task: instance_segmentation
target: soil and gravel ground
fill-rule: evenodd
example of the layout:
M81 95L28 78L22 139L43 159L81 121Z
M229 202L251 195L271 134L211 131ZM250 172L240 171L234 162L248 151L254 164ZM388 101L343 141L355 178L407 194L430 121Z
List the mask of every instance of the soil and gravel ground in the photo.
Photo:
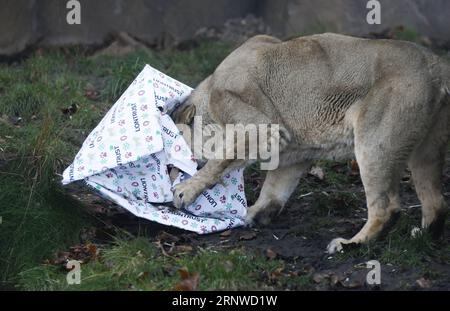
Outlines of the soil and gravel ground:
M204 249L227 252L233 249L241 249L270 259L275 258L284 262L283 273L306 276L303 282L289 285L283 282L284 289L275 285L276 289L339 290L360 290L364 289L405 290L423 289L432 290L450 290L450 222L447 222L447 229L443 240L435 243L427 236L414 239L410 235L410 231L420 224L420 204L410 182L410 175L406 171L401 188L402 214L390 233L367 246L363 246L332 256L325 253L326 246L335 237L351 237L362 227L367 216L364 193L360 177L345 163L323 163L324 180L312 175L302 180L300 185L282 213L273 219L271 224L264 226L257 225L252 228L238 228L225 232L203 236L141 220L120 211L110 203L96 197L82 189L76 188L72 190L74 195L95 209L103 220L107 222L109 227L117 227L134 234L145 232L147 237L153 242L160 241L163 235L174 236L177 243L191 246L193 250ZM261 172L252 167L246 173L248 204L255 200L264 179ZM381 276L382 282L380 286L369 286L366 281L368 270L365 263L371 260L381 261ZM445 170L443 181L445 195L450 204L450 157ZM100 243L108 240L104 230L99 229L97 238ZM104 216L115 211L116 215ZM273 285L270 277L265 280Z

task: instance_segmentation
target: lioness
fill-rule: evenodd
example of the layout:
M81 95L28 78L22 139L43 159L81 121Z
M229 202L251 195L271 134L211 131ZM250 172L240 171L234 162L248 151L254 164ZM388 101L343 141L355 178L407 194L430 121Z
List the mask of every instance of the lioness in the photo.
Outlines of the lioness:
M345 244L363 243L378 235L400 208L399 184L406 165L411 170L415 188L422 205L422 227L430 229L435 236L442 235L447 208L441 189L441 176L450 133L450 65L430 51L413 43L388 40L369 40L334 34L322 34L298 38L285 42L269 36L253 37L229 55L212 74L195 89L185 104L173 114L175 121L192 125L194 115L202 115L204 123L227 124L279 124L280 168L268 172L259 199L248 211L247 220L250 224L258 213L267 222L267 215L283 207L296 187L300 179L309 169L314 160L322 159L341 160L356 157L365 191L368 210L368 220L359 233L350 239L336 238L327 247L329 253L340 251ZM178 208L190 203L205 189L217 183L224 174L237 167L247 165L250 161L230 160L211 160L192 178L176 186L174 190L174 203Z

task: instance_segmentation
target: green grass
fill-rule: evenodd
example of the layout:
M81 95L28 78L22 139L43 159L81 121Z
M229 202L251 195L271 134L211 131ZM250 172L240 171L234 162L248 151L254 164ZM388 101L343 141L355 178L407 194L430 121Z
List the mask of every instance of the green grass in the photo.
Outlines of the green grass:
M231 50L228 46L220 43L204 42L193 50L181 52L174 50L155 52L150 50L138 52L121 57L106 56L88 57L75 49L62 51L54 50L32 55L21 62L10 65L0 63L0 216L2 220L0 227L0 287L10 287L16 283L19 273L40 263L56 251L77 242L80 230L93 222L78 203L67 198L59 183L61 173L70 164L84 139L147 63L148 64L193 87L213 71L218 64ZM80 109L70 118L60 111L76 103ZM86 89L94 89L99 92L99 99L94 101L85 96ZM14 126L8 119L15 116L24 119L18 126Z
M405 41L418 42L420 38L420 35L416 30L408 28L406 28L402 30L404 31L397 31L395 34L396 39Z
M418 220L407 214L403 213L393 228L383 239L375 240L358 248L345 250L343 253L339 253L335 256L335 260L339 262L351 259L379 260L383 264L391 264L401 268L411 268L426 271L431 260L446 263L450 263L450 246L433 240L427 231L415 237L411 236L410 231L418 224ZM447 229L450 224L448 220Z
M265 276L283 268L283 262L279 260L269 260L261 256L239 249L234 249L229 251L199 250L193 254L168 257L162 255L158 248L145 237L130 239L118 239L115 243L100 251L99 259L81 265L81 284L68 285L66 278L67 272L61 267L50 265L42 265L20 272L20 287L27 290L171 290L180 282L179 269L186 269L191 273L200 273L199 290L234 290L273 289L273 287L266 285L267 281ZM280 284L286 284L290 282L298 282L289 277L280 277ZM308 278L302 277L300 285L308 286Z

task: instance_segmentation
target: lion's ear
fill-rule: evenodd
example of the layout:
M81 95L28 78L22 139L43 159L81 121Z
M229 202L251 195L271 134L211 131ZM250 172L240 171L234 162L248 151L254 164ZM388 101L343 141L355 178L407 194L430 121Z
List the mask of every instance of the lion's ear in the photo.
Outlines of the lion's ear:
M189 125L193 122L196 112L196 106L192 104L188 105L185 105L181 107L176 111L174 112L173 119L176 124L185 124Z

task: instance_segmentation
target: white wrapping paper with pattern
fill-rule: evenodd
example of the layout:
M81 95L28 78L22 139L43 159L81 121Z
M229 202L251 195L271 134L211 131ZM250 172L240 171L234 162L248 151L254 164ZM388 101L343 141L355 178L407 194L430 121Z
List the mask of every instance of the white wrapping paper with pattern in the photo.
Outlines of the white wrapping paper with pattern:
M79 180L83 180L101 195L140 217L166 225L173 226L203 234L224 230L243 225L247 209L247 204L244 191L243 170L236 170L224 177L222 183L204 191L195 202L182 211L163 204L173 202L172 186L197 173L197 164L190 149L172 120L164 111L165 106L183 102L191 92L191 88L146 65L143 70L86 139L72 164L63 172L63 185ZM178 179L172 184L168 171L168 165L173 165L182 171Z

